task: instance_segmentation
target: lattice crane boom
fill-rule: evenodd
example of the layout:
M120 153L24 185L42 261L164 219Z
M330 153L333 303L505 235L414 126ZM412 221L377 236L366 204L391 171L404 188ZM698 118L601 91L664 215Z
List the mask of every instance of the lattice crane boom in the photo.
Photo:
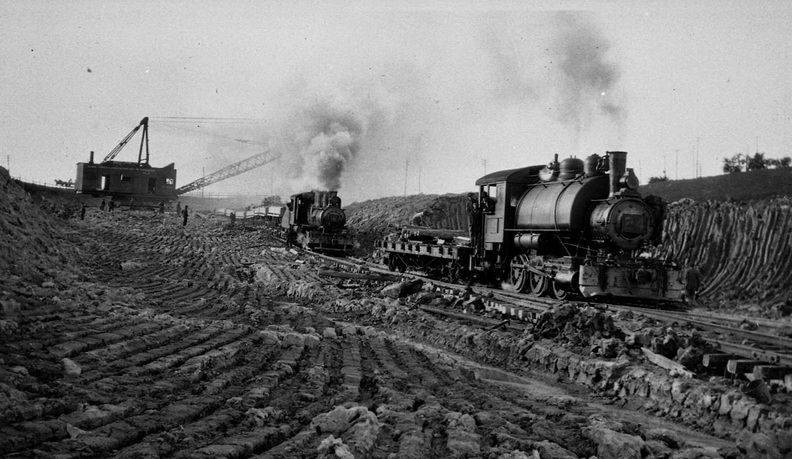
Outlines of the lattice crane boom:
M262 166L279 158L281 156L268 150L225 167L215 172L200 178L192 182L177 189L175 194L180 195L192 191L200 189L212 184L243 173Z
M145 117L107 154L103 160L105 162L113 160L127 144L132 137L136 134L138 130L143 129L139 151L138 162L140 164L142 160L142 154L144 146L146 151L146 159L145 163L149 164L148 127L149 118Z

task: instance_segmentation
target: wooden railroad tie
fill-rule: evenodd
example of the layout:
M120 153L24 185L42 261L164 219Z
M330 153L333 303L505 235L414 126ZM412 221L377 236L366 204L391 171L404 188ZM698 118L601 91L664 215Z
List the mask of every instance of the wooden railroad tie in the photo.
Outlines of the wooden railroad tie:
M715 353L717 354L705 354L702 359L703 366L708 368L714 371L722 372L726 367L728 361L735 357L731 354Z
M766 362L754 360L740 359L734 359L732 360L728 360L726 368L729 373L736 375L740 375L751 372L754 367L762 364Z
M766 365L758 365L753 368L753 375L754 379L775 380L783 380L788 375L792 375L792 368L784 366Z

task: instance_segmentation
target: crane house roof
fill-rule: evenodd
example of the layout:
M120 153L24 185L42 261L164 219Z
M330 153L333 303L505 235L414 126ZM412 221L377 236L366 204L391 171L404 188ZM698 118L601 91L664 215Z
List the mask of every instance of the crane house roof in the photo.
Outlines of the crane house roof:
M516 183L532 183L536 181L539 171L546 166L543 165L539 165L521 168L505 170L493 172L482 177L476 181L476 186L486 185L506 181Z

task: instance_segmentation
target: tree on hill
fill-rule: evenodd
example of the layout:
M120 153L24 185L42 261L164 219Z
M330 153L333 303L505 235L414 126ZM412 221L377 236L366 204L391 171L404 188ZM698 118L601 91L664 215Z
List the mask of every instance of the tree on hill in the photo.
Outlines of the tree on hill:
M743 168L747 161L747 157L744 155L738 153L730 158L723 158L723 173L734 173L741 172Z
M668 177L665 175L661 176L650 177L648 182L649 184L661 182L665 182L669 181Z
M763 153L756 152L753 156L748 158L746 165L746 169L749 171L764 169L766 168L765 158Z
M792 159L788 156L780 158L765 158L765 154L758 152L751 156L749 155L737 154L729 158L723 158L723 173L736 173L744 171L750 171L771 168L781 168L786 169L792 167Z

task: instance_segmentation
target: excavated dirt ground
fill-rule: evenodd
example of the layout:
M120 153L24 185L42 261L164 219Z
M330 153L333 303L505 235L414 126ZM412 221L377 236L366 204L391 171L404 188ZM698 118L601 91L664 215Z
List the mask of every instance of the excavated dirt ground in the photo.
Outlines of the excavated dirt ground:
M31 283L21 278L3 284L4 326L0 347L0 456L186 457L556 457L711 457L740 455L734 442L706 434L709 429L693 428L632 409L619 408L584 385L559 378L548 372L490 367L395 332L384 322L356 320L352 314L324 306L304 295L285 296L290 285L321 285L329 296L342 291L317 275L316 262L293 255L264 233L228 228L223 220L194 217L183 230L175 216L132 212L100 213L91 209L85 221L69 224L69 239L76 244L78 277ZM429 322L413 310L416 327Z

